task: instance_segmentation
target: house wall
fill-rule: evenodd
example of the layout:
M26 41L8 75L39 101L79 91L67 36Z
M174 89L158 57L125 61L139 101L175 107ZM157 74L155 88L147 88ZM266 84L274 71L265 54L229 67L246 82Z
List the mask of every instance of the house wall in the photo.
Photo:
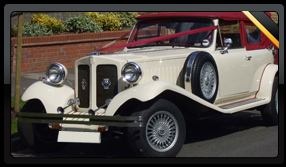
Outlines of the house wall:
M125 30L121 31L109 31L97 33L73 34L67 34L47 36L33 37L22 37L22 61L21 72L24 73L41 72L45 71L48 65L54 62L58 62L63 64L68 68L74 68L74 62L78 59L87 55L95 51L95 47L101 47L116 39L117 39L126 33L131 30ZM11 38L11 71L14 72L16 67L17 43L17 38ZM123 39L116 42L115 45L123 44L126 43L128 37L123 38ZM102 52L106 54L111 53L118 51L120 51L123 49L114 50Z

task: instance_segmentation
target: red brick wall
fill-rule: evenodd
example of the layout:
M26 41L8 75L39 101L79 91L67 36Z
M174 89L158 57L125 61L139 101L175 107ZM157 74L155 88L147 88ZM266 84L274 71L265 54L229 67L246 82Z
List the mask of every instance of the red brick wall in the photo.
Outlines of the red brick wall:
M22 73L43 72L45 71L48 65L54 62L58 62L64 64L68 68L74 68L74 62L78 59L87 55L90 53L95 51L95 47L101 47L110 42L120 37L130 30L125 30L123 31L110 31L98 33L72 34L66 34L49 36L33 37L22 37L22 66L21 70ZM16 66L17 44L17 38L11 38L11 69L14 73ZM122 44L126 43L127 37L119 41L117 41L115 45ZM114 50L103 52L106 53L110 53L121 50L123 49Z

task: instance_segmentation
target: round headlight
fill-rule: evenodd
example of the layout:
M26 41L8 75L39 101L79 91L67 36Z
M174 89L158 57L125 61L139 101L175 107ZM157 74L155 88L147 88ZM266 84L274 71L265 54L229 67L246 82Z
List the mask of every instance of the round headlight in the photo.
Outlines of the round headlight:
M142 73L142 71L139 65L133 62L128 62L130 63L125 64L123 67L121 72L123 81L124 81L129 84L134 84L138 82L141 77Z
M63 83L67 76L67 70L65 66L59 63L52 63L51 65L47 67L46 74L47 79L53 84L55 85L59 85Z

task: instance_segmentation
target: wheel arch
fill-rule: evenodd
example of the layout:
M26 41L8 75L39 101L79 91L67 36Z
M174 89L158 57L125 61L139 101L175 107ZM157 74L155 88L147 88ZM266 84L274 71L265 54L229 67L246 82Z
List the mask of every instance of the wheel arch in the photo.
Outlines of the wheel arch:
M138 110L145 110L147 109L160 99L163 99L168 101L172 103L179 108L185 119L190 118L195 118L199 116L203 113L210 110L211 109L177 92L170 90L166 90L159 94L155 97L147 101L141 101L137 99L133 98L128 100L118 108L114 115L129 116L134 112Z
M43 102L39 99L37 98L33 98L28 100L27 100L21 111L22 112L31 112L29 108L31 107L35 108L42 107L45 109Z
M68 100L74 97L74 90L68 86L65 85L61 86L52 86L46 83L39 81L38 81L33 84L27 88L27 89L22 96L22 101L26 101L34 99L38 99L42 103L45 108L47 113L56 113L59 106L64 107L67 103ZM70 107L66 109L68 110L72 110L72 108Z
M258 90L257 94L256 92L256 97L259 98L269 98L269 102L270 101L272 93L272 89L275 77L278 77L278 65L272 64L267 64L265 68L261 77L260 84Z

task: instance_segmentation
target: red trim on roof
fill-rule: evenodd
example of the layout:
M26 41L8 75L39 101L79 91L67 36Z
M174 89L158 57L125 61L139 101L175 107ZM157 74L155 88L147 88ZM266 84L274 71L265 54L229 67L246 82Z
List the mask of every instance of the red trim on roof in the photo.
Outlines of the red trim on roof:
M150 14L138 16L136 19L138 20L149 19L158 18L183 17L197 17L216 18L220 18L226 20L239 20L250 21L246 15L244 13L240 12L161 12L163 13L155 14ZM271 17L271 14L268 12L266 12L267 15Z
M154 14L142 15L136 18L137 20L148 19L157 18L174 17L199 17L216 18L220 18L226 20L250 20L241 12L162 12L164 13Z

